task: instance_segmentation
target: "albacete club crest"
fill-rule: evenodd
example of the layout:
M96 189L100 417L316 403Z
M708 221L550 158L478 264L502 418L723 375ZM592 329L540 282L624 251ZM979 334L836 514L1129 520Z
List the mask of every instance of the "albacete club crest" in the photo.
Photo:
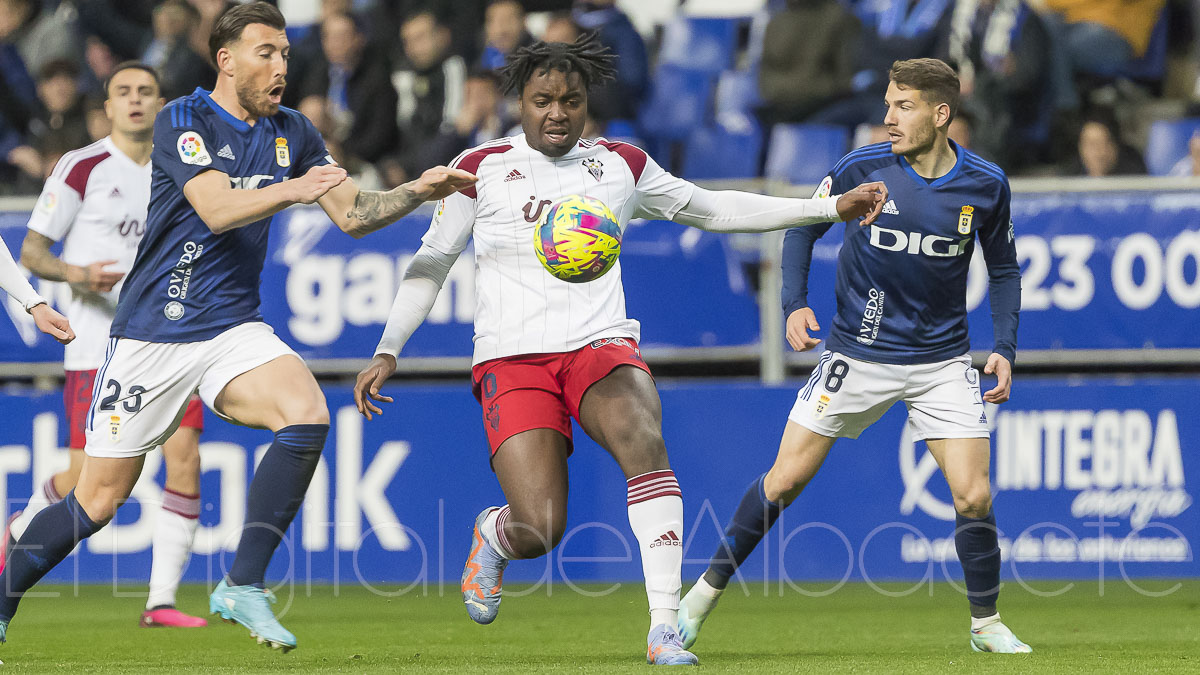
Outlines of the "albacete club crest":
M959 234L966 235L970 234L973 218L974 206L962 206L957 230Z
M598 160L594 158L589 158L582 160L582 164L594 178L598 181L602 178L603 172L602 163Z

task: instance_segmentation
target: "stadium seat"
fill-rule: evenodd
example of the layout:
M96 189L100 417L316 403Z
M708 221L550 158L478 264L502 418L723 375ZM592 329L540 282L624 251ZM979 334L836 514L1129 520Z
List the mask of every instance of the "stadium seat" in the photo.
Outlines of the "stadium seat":
M757 80L757 73L753 71L729 70L721 73L716 83L715 110L718 120L729 115L746 116L753 116L754 109L760 101Z
M805 124L778 124L772 127L764 173L767 178L787 181L794 184L815 184L821 181L829 171L848 150L850 137L849 131L841 126Z
M732 66L736 50L739 19L733 18L686 17L677 19L666 26L659 55L659 64L672 64L716 74Z
M656 70L650 95L642 110L639 120L643 133L648 138L670 141L684 140L691 132L707 123L709 107L713 89L713 78L709 72L670 65L661 65Z
M757 124L752 122L739 128L731 128L721 124L696 129L689 137L686 145L683 166L681 176L691 180L708 179L734 179L755 177L759 175L759 165L762 148L762 133Z
M1167 175L1175 164L1188 154L1188 143L1193 134L1200 130L1200 118L1187 118L1176 120L1160 120L1152 123L1149 133L1145 159L1150 175L1159 176Z

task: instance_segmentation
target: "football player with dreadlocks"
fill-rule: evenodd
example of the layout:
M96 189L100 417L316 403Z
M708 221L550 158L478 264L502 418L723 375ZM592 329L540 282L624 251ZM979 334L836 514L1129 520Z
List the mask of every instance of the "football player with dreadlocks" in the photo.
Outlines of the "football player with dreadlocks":
M560 281L543 270L534 252L534 230L545 208L573 194L602 200L623 229L631 218L670 220L715 232L761 232L835 220L875 219L887 198L883 183L867 183L841 195L819 199L789 199L729 191L710 192L669 174L640 149L626 143L580 139L587 115L588 89L613 77L613 56L589 34L570 44L538 42L515 51L502 73L506 90L518 93L523 134L491 141L462 153L451 166L478 175L479 183L443 200L401 284L375 357L357 379L354 398L366 418L381 412L375 401L390 402L380 391L407 339L426 317L453 263L473 236L477 271L473 385L482 406L493 468L509 503L485 508L477 518L461 587L468 614L481 625L496 619L501 598L502 574L509 560L541 557L558 544L566 526L571 417L615 459L627 478L628 520L639 545L650 611L647 658L651 664L695 664L697 658L682 647L676 631L682 557L683 510L680 487L670 467L661 431L661 405L652 377L638 350L639 322L626 317L619 261L607 274L586 284Z

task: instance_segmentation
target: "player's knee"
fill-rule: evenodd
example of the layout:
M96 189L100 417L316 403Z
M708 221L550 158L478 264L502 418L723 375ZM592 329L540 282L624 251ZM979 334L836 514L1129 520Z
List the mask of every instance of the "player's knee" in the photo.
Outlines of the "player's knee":
M955 510L964 517L975 519L985 518L991 510L992 504L989 485L984 484L973 485L954 496Z
M649 419L631 419L609 436L613 453L630 477L644 473L668 468L669 464L667 452L660 425Z
M318 390L304 400L293 401L282 410L284 426L301 425L330 425L330 417L326 400L323 394Z
M558 545L565 533L565 515L549 514L528 517L518 520L515 512L509 521L509 526L506 531L508 541L513 553L522 558L535 558L546 554Z
M808 477L801 476L798 472L774 466L767 474L764 480L763 490L768 500L779 503L788 504L797 498L808 482Z

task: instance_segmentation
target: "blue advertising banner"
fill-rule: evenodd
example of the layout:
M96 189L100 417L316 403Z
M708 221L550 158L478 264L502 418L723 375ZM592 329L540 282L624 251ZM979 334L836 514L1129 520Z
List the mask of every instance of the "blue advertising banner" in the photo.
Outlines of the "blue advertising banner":
M1018 379L1011 403L987 410L993 435L992 480L1006 579L1137 579L1200 576L1193 548L1200 539L1200 514L1193 505L1200 467L1193 451L1200 441L1200 379ZM390 593L457 582L477 512L504 500L490 469L479 408L466 384L391 386L395 400L375 422L358 417L347 387L326 388L334 428L301 514L269 570L269 579L386 585ZM856 441L839 441L819 474L742 569L745 581L775 580L813 590L852 580L938 581L959 578L950 495L932 457L908 435L904 407L898 405ZM684 495L686 522L682 539L685 581L701 573L746 487L770 466L797 385L661 382L665 439ZM640 579L641 567L627 520L625 480L614 461L576 429L575 451L570 461L571 505L566 535L551 557L514 563L505 576L510 581L608 582ZM209 415L202 439L202 515L187 580L215 580L231 562L243 519L253 463L270 441L270 433L233 427ZM33 488L66 462L60 393L0 393L0 502L19 509ZM81 546L50 578L59 581L139 583L149 577L151 536L161 492L153 477L162 473L160 453L149 455L147 474L113 524Z
M262 280L262 315L278 334L306 359L370 358L382 333L397 286L430 221L431 212L420 211L364 239L355 240L336 229L321 209L296 207L276 216ZM756 299L737 263L727 256L720 237L663 221L634 221L625 232L621 260L629 316L643 320L643 347L713 347L757 344L759 331ZM469 247L455 264L425 324L412 336L404 355L416 357L454 357L471 356L476 289L473 251ZM0 351L3 361L53 362L62 358L62 347L36 331L32 321L13 301L4 304L12 323L0 320ZM0 212L0 236L14 253L20 249L28 213ZM65 307L70 291L61 283L36 282L37 288L54 304Z
M1133 192L1129 193L1019 194L1013 197L1012 212L1018 256L1022 266L1022 308L1020 318L1019 345L1021 349L1086 349L1199 348L1200 336L1183 317L1200 306L1200 194L1184 192ZM815 245L809 297L819 321L827 325L834 314L833 285L842 232L837 227ZM988 304L986 267L977 246L968 283L967 303L973 349L987 349L993 344L990 308Z
M1013 202L1016 244L1024 272L1019 344L1022 349L1200 348L1200 336L1183 317L1200 305L1200 194L1183 192L1018 194ZM277 216L263 279L263 315L282 337L306 358L365 358L372 353L387 316L397 283L430 220L424 211L364 239L355 240L338 231L318 208L295 208ZM743 271L742 257L725 238L665 222L634 222L626 233L621 261L630 316L642 320L644 347L712 347L758 345L758 312L754 295ZM410 356L468 356L471 352L471 320L475 303L473 256L468 249L455 266L425 325L416 332L405 352ZM28 317L10 301L5 305L13 324L0 320L0 346L5 360L56 361L62 348L37 333ZM823 322L833 315L833 274L842 235L836 230L816 244L811 275L811 302ZM968 306L974 347L983 350L992 344L985 265L977 249L969 281ZM27 213L0 213L0 236L13 251L19 249ZM61 284L39 284L44 294L55 301L66 298Z

